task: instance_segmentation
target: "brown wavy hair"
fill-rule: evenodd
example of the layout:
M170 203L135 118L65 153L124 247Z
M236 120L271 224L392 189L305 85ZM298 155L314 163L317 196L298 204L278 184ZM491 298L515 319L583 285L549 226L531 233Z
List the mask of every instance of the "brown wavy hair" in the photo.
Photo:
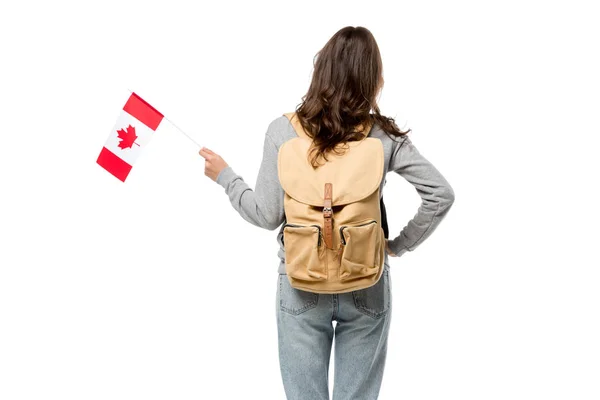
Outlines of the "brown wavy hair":
M376 98L384 83L382 61L378 46L372 33L365 27L346 26L335 33L313 59L314 68L310 87L295 110L299 122L306 132L313 140L310 153L312 167L317 169L319 156L327 160L326 153L330 151L341 154L338 150L338 144L363 139L372 125L376 123L392 139L406 135L412 130L401 131L393 118L381 115Z

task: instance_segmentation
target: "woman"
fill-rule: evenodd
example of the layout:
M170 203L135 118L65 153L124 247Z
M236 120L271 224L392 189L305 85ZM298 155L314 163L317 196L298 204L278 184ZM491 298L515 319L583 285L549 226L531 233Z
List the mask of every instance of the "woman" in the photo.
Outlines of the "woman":
M270 122L263 144L263 157L254 192L219 155L204 147L199 152L205 159L205 174L224 188L232 205L244 219L257 226L271 230L281 227L277 236L280 260L277 293L277 316L279 359L284 388L288 399L297 400L329 399L328 374L332 343L335 336L335 369L333 400L377 399L381 383L385 362L392 301L388 256L398 257L420 245L436 228L453 204L454 193L448 182L432 164L418 152L406 133L399 130L393 119L381 115L376 100L383 85L382 62L377 44L369 29L349 26L338 30L317 54L311 84L296 112L300 124L313 143L314 153L311 158L315 166L327 159L327 155L340 143L361 139L365 133L352 129L358 126L370 127L367 136L379 138L384 146L385 169L380 187L381 194L388 171L394 171L413 184L423 201L416 214L393 240L389 240L382 197L382 222L386 239L386 253L383 274L376 284L366 289L340 294L317 294L292 288L285 274L285 253L282 239L285 216L283 203L284 193L278 179L277 158L279 147L286 141L298 136L287 116L283 115Z

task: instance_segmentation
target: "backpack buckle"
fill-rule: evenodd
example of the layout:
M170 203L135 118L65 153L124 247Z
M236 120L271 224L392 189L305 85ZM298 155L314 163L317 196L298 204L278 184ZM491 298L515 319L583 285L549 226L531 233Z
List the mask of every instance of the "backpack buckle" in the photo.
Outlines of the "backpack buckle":
M325 182L323 215L324 219L324 236L325 246L330 249L334 248L333 247L333 239L332 208L332 183L326 183Z

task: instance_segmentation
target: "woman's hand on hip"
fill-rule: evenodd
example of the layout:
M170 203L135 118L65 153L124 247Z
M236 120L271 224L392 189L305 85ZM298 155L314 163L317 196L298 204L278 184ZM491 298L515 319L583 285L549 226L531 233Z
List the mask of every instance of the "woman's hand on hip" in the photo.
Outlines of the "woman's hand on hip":
M224 168L228 166L221 156L215 153L211 150L205 147L199 150L199 154L205 159L205 175L212 179L215 183L219 174Z

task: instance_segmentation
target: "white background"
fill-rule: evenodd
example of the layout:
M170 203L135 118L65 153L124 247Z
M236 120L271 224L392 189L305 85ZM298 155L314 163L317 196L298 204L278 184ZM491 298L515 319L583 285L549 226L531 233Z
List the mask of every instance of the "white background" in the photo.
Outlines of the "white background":
M278 363L275 311L277 255L276 233L248 224L235 212L222 188L204 175L204 161L194 144L172 127L163 124L123 184L94 163L131 89L144 98L201 144L220 154L253 187L260 162L263 140L268 124L283 113L293 111L308 88L314 55L339 28L349 25L367 26L377 39L383 57L385 85L379 102L383 114L395 117L400 127L411 128L413 144L441 171L455 189L456 203L436 232L415 251L392 260L393 313L385 375L379 399L600 399L600 279L598 249L598 148L600 97L599 16L589 1L317 2L169 2L37 2L0 6L1 219L0 286L0 399L285 399ZM391 172L384 192L391 232L396 236L421 203L413 186Z

